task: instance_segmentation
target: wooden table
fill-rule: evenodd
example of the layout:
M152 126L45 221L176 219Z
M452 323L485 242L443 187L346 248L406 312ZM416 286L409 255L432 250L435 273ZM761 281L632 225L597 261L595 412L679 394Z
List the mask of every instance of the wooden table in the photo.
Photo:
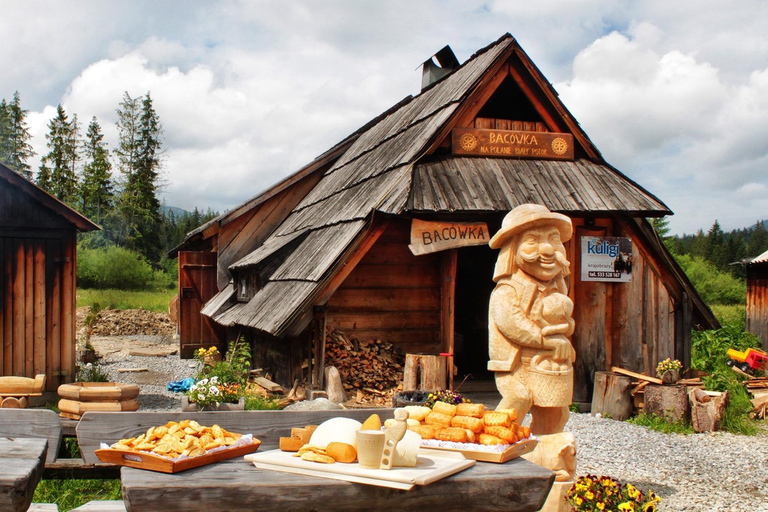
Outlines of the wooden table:
M240 511L244 510L309 511L411 510L417 512L432 511L436 512L493 510L514 511L534 511L540 509L554 480L554 473L523 459L518 459L502 464L478 462L475 466L457 474L425 486L417 486L407 491L259 469L240 458L174 474L166 474L125 467L121 469L123 496L127 511Z
M0 437L0 511L26 511L31 504L35 490L42 476L47 452L47 440L40 438Z

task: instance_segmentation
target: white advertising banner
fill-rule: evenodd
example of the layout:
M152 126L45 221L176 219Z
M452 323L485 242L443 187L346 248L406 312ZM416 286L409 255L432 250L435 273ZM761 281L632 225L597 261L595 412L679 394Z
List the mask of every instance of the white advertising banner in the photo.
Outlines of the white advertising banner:
M630 282L633 262L632 245L631 239L627 237L591 237L583 236L581 240L581 281L624 282Z

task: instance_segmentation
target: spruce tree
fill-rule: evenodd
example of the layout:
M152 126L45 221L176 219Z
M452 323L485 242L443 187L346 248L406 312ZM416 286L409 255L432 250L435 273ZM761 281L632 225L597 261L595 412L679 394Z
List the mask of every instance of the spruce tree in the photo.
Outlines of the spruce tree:
M12 103L6 104L4 99L0 105L0 161L30 181L33 174L27 160L32 157L35 153L30 143L31 137L26 121L27 110L21 109L20 95L16 90Z
M81 213L98 223L102 224L111 211L114 196L111 172L111 164L109 160L109 152L103 139L104 135L97 120L94 116L88 127L84 146L85 164L83 169L81 187Z
M768 249L768 231L765 226L765 221L761 221L757 222L749 237L747 250L748 256L753 258L762 254Z
M75 207L78 200L78 181L76 172L78 161L79 128L76 115L70 120L60 103L57 108L57 115L48 124L49 132L46 136L49 152L43 157L37 180L39 186L60 200Z
M121 219L120 237L122 244L141 253L149 260L156 263L160 258L159 230L160 226L160 204L157 194L160 179L162 147L162 128L149 92L142 98L133 98L126 92L118 110L119 148L116 152L119 160L119 170L122 176L122 189L118 202Z

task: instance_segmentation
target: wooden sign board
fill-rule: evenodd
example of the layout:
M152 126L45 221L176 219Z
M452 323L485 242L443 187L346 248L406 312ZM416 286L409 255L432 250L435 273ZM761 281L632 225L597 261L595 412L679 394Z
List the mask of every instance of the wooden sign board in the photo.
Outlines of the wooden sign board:
M417 256L454 248L488 244L490 237L486 223L482 222L471 223L461 222L436 222L413 219L411 227L411 243L409 247L412 253Z
M574 144L572 135L563 133L499 130L491 129L457 128L452 131L452 150L454 155L463 155L512 158L530 158L541 159L574 160Z

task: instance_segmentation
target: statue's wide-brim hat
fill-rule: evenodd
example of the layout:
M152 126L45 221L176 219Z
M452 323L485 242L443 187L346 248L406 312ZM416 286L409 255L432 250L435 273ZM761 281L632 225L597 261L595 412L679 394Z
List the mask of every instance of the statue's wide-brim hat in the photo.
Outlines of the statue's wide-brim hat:
M531 204L523 204L515 208L504 217L501 228L492 238L489 243L491 249L497 249L504 245L511 237L527 229L544 225L554 225L560 232L561 241L566 242L572 237L573 229L570 218L562 214L552 212L543 205Z

